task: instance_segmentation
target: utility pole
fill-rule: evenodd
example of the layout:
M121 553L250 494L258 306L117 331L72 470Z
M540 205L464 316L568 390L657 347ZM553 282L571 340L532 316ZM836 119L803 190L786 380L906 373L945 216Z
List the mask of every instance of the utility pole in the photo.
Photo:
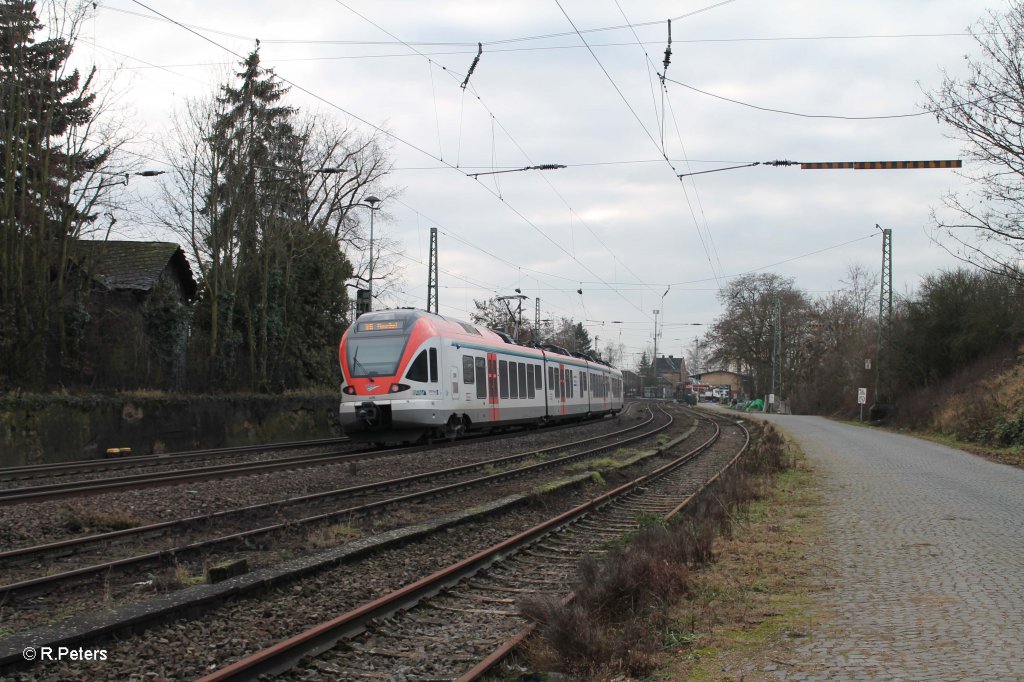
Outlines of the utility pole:
M535 342L539 343L541 338L540 332L541 318L541 312L540 299L538 296L535 300L535 317L534 340Z
M438 273L438 228L432 227L430 230L430 246L428 268L427 303L427 311L435 314L439 314L439 296Z
M657 341L658 329L657 320L660 310L654 308L653 312L654 316L654 343L652 365L652 372L653 390L657 391Z
M780 400L780 396L782 384L781 359L782 336L781 331L781 299L776 295L774 306L773 360L771 392L774 396L776 402L770 406L770 412L777 412L776 406Z
M869 418L873 420L885 418L892 408L891 359L891 349L893 318L892 287L892 230L888 228L883 229L876 225L883 235L878 332L876 349L874 402L869 410Z

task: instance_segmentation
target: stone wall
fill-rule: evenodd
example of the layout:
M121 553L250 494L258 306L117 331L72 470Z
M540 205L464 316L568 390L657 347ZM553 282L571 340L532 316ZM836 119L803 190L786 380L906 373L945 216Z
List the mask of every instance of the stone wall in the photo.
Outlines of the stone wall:
M149 396L141 395L105 396L101 395L7 396L0 398L0 467L72 461L103 457L108 448L131 448L134 455L141 455L197 449L333 437L342 434L337 419L339 398L336 392L302 396Z

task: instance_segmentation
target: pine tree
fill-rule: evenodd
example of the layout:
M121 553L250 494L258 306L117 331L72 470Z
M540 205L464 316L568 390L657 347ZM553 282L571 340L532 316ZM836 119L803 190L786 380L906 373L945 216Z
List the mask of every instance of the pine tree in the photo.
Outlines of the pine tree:
M219 99L220 110L210 142L218 163L206 203L212 225L209 248L212 258L209 276L210 356L219 360L223 371L229 375L239 369L234 360L244 356L246 372L255 386L266 385L269 373L272 304L271 279L280 270L288 249L287 240L293 226L302 222L302 189L297 152L302 145L292 126L293 108L279 104L287 92L272 72L261 68L258 48L247 56L238 75L239 86L223 85Z
M110 153L70 154L63 142L91 120L95 95L89 93L90 78L83 83L78 70L61 76L72 51L72 42L62 37L36 42L35 35L43 28L31 0L6 0L0 12L0 359L3 377L19 385L41 387L46 379L48 347L63 351L63 279L66 271L69 239L93 216L80 214L71 201L72 187L89 171L100 166Z
M310 147L310 131L297 132L297 110L283 103L288 91L271 70L262 69L257 49L243 61L236 85L222 86L209 143L216 162L206 201L209 263L204 267L202 315L209 324L209 356L219 370L221 384L234 388L244 385L262 391L328 381L345 308L345 280L351 276L351 267L333 235L332 226L311 217L310 172L306 169L302 152Z

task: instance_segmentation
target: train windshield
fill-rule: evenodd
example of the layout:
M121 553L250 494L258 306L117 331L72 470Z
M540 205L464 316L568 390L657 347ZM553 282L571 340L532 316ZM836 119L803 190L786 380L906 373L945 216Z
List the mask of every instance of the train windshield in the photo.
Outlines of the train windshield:
M358 377L392 376L396 373L408 336L404 334L394 335L366 337L360 338L356 335L350 336L347 343L347 364L351 376Z
M415 311L376 311L363 315L349 330L346 351L348 369L352 377L361 377L394 376L416 319Z

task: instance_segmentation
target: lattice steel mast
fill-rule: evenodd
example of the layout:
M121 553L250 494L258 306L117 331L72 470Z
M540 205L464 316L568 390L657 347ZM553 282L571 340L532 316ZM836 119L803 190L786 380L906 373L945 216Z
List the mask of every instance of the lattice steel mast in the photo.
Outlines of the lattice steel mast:
M427 311L432 313L439 314L438 259L438 237L437 232L438 228L432 227L430 230L430 247L428 269L427 302Z
M875 363L876 367L874 402L870 409L870 415L872 419L884 418L891 408L892 400L892 381L891 370L893 311L892 290L892 230L888 228L883 229L876 225L883 233L882 262L878 324L878 332Z

